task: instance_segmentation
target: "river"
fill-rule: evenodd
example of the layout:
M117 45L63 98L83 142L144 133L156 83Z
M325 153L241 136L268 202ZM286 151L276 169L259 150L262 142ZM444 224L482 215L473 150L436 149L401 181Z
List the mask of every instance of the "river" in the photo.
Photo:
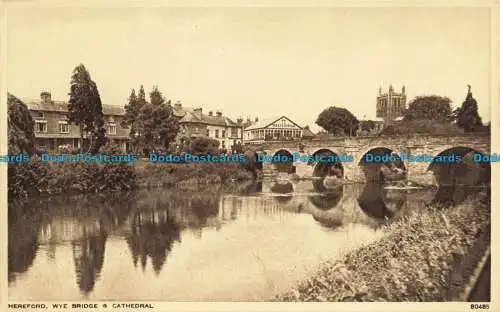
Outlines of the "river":
M9 300L102 300L261 301L286 290L300 280L313 273L323 260L341 258L345 253L382 237L382 227L412 211L422 211L432 200L460 202L469 193L462 190L453 192L448 189L388 190L377 184L354 184L327 188L322 181L303 181L291 183L266 181L229 188L216 187L188 190L165 189L143 190L129 194L90 195L36 200L22 207L9 206L9 269Z

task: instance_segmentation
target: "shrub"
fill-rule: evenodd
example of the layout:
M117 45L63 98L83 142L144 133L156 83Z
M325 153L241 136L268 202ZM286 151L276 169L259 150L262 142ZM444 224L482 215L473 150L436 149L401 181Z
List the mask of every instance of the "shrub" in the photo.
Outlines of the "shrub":
M198 137L190 141L185 150L185 152L195 155L202 155L211 154L213 155L218 154L219 150L219 141L217 140L205 137Z

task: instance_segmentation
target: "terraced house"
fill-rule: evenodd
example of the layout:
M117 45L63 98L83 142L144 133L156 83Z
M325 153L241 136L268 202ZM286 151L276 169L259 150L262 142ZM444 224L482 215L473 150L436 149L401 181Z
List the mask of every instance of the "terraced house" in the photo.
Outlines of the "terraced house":
M234 145L242 142L242 119L238 119L238 122L234 122L230 118L223 116L222 112L218 111L214 115L212 111L209 111L208 114L204 114L201 108L184 107L180 102L176 102L173 106L174 115L179 119L180 129L176 139L176 144L181 145L188 139L202 136L211 138L219 141L220 143L219 148L224 149L231 150Z
M61 147L79 148L79 139L80 137L79 126L68 123L68 103L64 101L53 101L49 92L42 92L39 100L26 99L22 99L27 106L34 120L35 144L38 151L44 151L57 153ZM118 144L125 153L128 149L129 133L129 129L122 128L120 124L123 118L124 110L122 107L102 104L102 106L106 127L106 135L109 142ZM89 143L89 139L84 133L84 149L88 148Z

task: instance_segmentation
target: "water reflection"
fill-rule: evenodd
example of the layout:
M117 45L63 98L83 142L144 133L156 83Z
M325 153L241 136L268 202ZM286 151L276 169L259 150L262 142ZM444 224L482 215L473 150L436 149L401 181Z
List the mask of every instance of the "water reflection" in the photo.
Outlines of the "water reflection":
M389 190L384 188L384 184L372 183L366 183L360 196L357 200L360 208L369 216L376 219L389 219L393 218L397 211L398 211L402 208L406 201L405 192L392 192Z
M89 226L91 227L83 226L83 235L79 238L72 241L71 244L76 274L77 283L81 292L86 295L94 289L95 282L99 277L103 265L104 259L105 246L107 238L107 234L98 225L97 227Z
M154 272L158 275L166 261L167 255L170 252L175 241L180 242L180 235L181 227L174 219L166 209L162 211L154 211L138 212L133 215L131 222L131 232L126 235L125 239L131 251L133 263L135 267L140 259L142 269L145 270L147 261L147 257L150 257Z
M332 187L328 188L324 185L324 179L313 180L313 189L320 195L313 195L308 197L309 201L317 208L323 210L328 210L333 208L337 206L343 197L344 185L336 185Z
M314 239L314 246L346 245L352 238L343 234L347 225L358 225L363 229L360 236L372 238L380 226L413 210L425 209L429 203L459 204L469 196L473 196L477 190L457 187L443 187L438 190L402 190L388 189L377 183L346 185L330 185L322 179L314 181L284 182L264 182L265 188L262 183L242 185L230 191L221 189L175 190L170 189L146 190L133 194L100 197L82 196L71 199L56 198L34 202L20 210L9 211L8 262L9 291L17 298L42 296L38 299L57 298L37 293L25 294L28 290L46 286L52 292L54 286L40 285L40 276L57 274L65 290L74 288L83 298L102 299L105 288L118 300L129 292L114 290L114 285L104 285L99 292L95 286L99 283L112 282L112 276L124 276L132 282L144 279L146 284L139 287L151 287L151 299L167 300L163 297L177 292L195 298L203 292L201 285L189 285L190 291L180 289L189 282L180 280L193 269L199 270L196 276L204 276L219 268L223 275L230 260L241 255L239 272L250 272L256 256L274 260L280 269L303 264L301 255L314 253L318 256L332 253L331 247L313 248L310 243ZM59 267L62 263L70 263L76 278ZM196 265L192 261L214 259L210 264ZM230 281L245 283L249 277L235 278ZM176 283L161 282L170 280L176 275ZM262 277L263 285L269 282L268 277ZM252 256L244 256L247 250L252 250ZM191 258L191 253L197 253L197 257ZM105 255L113 260L104 261ZM130 270L124 262L124 254ZM247 292L255 294L255 288ZM66 285L65 279L73 282ZM234 284L234 291L240 288ZM11 206L9 210L18 209Z
M270 189L272 193L287 195L285 196L276 196L275 199L280 202L282 203L286 203L290 201L292 199L293 195L294 188L292 183L287 181L283 182L279 181L281 182L273 182L273 183Z

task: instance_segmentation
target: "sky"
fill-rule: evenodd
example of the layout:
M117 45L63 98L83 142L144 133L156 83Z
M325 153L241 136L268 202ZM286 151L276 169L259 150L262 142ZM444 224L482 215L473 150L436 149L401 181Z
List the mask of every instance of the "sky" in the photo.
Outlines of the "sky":
M397 92L405 85L409 100L419 95L435 94L450 97L453 107L460 106L465 98L468 83L479 105L479 112L485 122L490 120L490 17L488 8L421 8L263 7L224 7L42 8L8 8L7 15L7 87L9 92L21 98L38 98L42 90L50 91L54 100L67 100L72 69L80 63L84 64L97 84L103 104L125 105L132 89L143 84L147 93L156 84L167 99L183 101L183 105L203 107L203 112L219 110L234 120L239 117L260 119L284 115L301 125L309 125L317 132L320 128L314 124L319 113L329 106L345 107L360 119L374 118L379 86L386 92L391 83Z

